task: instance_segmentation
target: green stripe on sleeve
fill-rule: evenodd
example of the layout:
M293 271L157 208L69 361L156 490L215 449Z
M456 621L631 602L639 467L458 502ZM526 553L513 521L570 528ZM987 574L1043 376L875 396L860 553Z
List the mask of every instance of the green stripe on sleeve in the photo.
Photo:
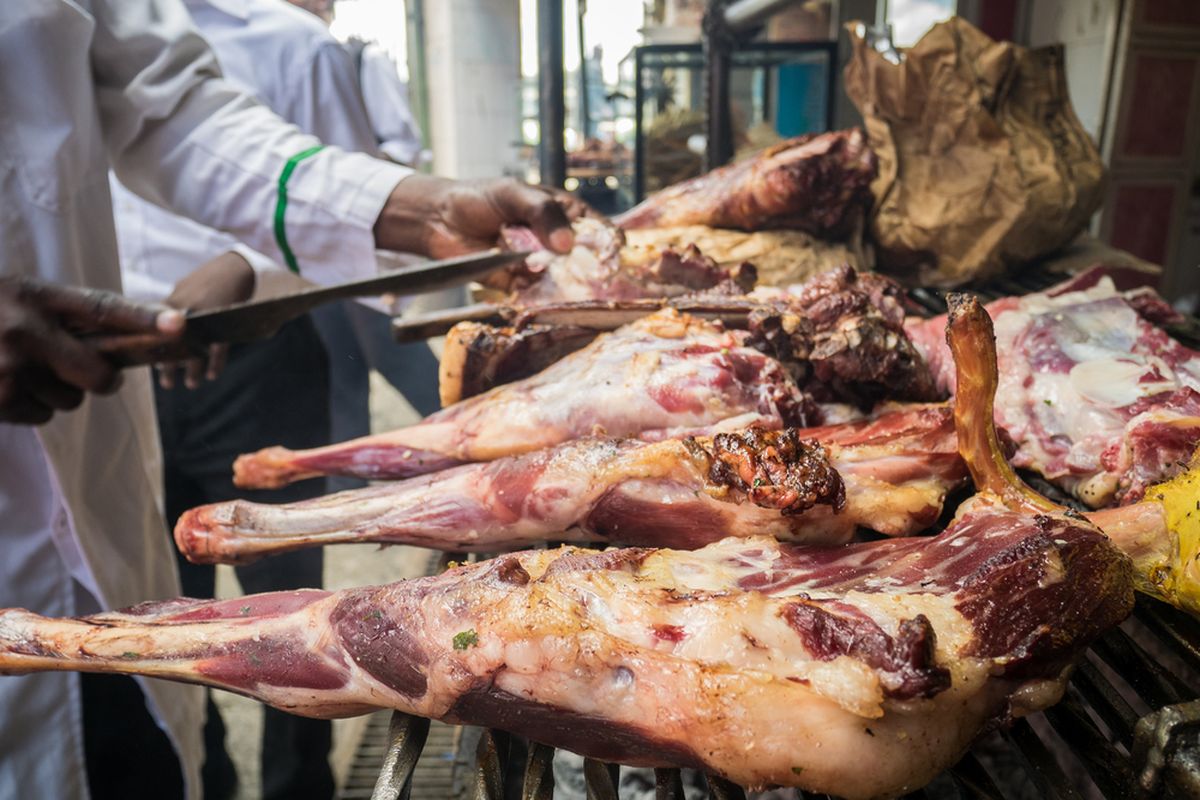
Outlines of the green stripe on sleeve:
M294 254L288 243L286 233L285 218L288 199L287 190L287 183L299 163L323 149L325 145L316 145L301 152L289 158L285 164L278 180L277 199L274 215L274 233L277 244L284 258L286 266L294 273L299 274L298 264Z

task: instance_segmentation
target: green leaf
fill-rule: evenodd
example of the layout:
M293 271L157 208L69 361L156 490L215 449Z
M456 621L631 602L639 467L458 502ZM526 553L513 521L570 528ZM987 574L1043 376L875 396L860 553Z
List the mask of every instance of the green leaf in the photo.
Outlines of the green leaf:
M478 635L474 629L470 629L457 633L453 638L453 646L455 650L463 651L478 644Z

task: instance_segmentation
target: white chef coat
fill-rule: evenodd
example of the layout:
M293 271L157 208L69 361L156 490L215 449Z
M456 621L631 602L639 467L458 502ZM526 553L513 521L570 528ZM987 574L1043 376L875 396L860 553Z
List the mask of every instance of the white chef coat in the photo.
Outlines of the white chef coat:
M416 165L422 149L421 133L411 110L407 84L400 77L396 64L383 48L373 43L367 43L362 50L360 72L361 91L372 128L382 151L391 158L403 164Z
M348 150L378 155L380 151L361 96L353 61L319 18L282 0L183 0L194 25L210 45L219 62L225 80L257 99L280 116L326 143ZM161 301L169 295L176 283L205 261L232 250L240 253L256 271L286 268L223 232L175 214L136 195L114 180L112 188L125 293L140 300ZM320 284L365 276L376 269L370 251L349 253L343 262L298 264L304 277Z
M232 234L278 262L282 259L271 230L278 180L286 159L317 144L220 80L216 61L177 0L3 0L0 4L0 272L121 291L107 174L110 163L126 187ZM161 471L148 371L128 371L123 389L113 397L88 397L79 408L39 428L0 425L0 606L22 606L51 616L76 613L72 576L105 608L176 595L180 589L160 507ZM387 197L407 170L331 147L299 163L288 185L287 234L301 266L332 276L373 251L372 227ZM76 677L69 673L0 679L0 797L86 798ZM150 706L181 756L190 797L198 796L202 699L195 687L144 680Z

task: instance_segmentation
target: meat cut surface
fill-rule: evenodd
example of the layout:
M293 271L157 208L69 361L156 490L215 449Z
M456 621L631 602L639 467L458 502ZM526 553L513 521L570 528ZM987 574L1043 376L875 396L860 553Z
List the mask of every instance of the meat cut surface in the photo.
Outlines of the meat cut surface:
M659 191L615 219L625 229L699 224L717 228L733 228L747 231L776 228L798 229L821 236L834 237L845 234L871 201L870 184L876 175L877 161L860 129L853 129L791 138L753 156Z
M849 401L867 410L880 399L925 401L935 399L936 391L929 369L905 331L902 288L889 278L871 273L859 273L845 265L819 274L805 283L783 288L760 288L746 298L754 307L747 320L754 345L789 365L798 383L820 401Z
M1121 293L1098 268L1042 293L1002 299L987 306L995 321L1000 377L995 420L1017 446L1013 464L1040 472L1092 507L1140 501L1149 485L1178 473L1200 443L1200 354L1180 344L1151 322L1168 321L1178 315L1146 289ZM906 326L912 340L927 358L941 389L953 391L954 366L943 340L945 316L926 321L913 320Z
M529 325L518 327L500 327L474 322L459 322L445 336L439 368L439 395L442 406L447 407L463 399L481 394L497 386L529 377L568 355L581 349L595 339L599 332L590 328L573 325Z
M291 504L268 505L239 500L195 508L181 517L174 532L179 549L194 562L240 563L277 552L341 542L369 542L416 545L445 550L493 552L554 540L617 543L692 549L729 536L769 535L784 541L833 544L846 543L859 525L891 535L913 535L937 520L948 491L961 484L967 473L958 455L951 413L946 406L916 406L882 414L870 421L814 429L748 430L702 439L670 440L652 444L634 440L579 439L553 448Z

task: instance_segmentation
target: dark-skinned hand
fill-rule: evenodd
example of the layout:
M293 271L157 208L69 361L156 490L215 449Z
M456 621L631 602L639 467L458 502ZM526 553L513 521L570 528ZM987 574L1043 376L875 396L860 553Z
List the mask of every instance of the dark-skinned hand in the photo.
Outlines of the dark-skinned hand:
M249 300L254 291L256 282L254 271L244 257L232 250L207 261L178 282L165 302L168 306L187 311L205 311ZM196 389L204 379L213 380L217 378L224 366L228 353L228 344L210 344L205 355L169 362L160 362L157 366L159 383L165 390L175 387L177 372L183 371L185 387Z
M547 248L560 253L568 253L575 242L570 222L587 212L587 205L564 193L506 178L472 181L458 181L418 174L403 179L393 191L375 225L376 244L379 248L422 254L436 259L447 258L490 248L496 245L502 225L527 225Z
M96 349L86 338L88 334L148 336L162 342L176 339L184 328L184 315L163 306L134 302L117 294L100 290L64 286L22 278L0 277L0 421L21 424L41 424L50 420L55 412L77 408L87 392L110 394L120 386L119 366Z

